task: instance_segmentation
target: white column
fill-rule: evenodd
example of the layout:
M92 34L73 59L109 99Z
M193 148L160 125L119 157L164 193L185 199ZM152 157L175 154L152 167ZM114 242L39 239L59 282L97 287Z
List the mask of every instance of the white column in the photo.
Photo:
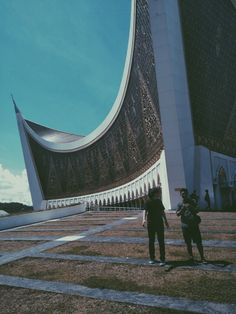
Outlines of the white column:
M193 189L194 175L194 141L190 106L185 65L184 54L178 4L178 0L149 0L149 8L155 63L157 79L157 85L164 142L166 167L169 196L167 194L166 199L170 198L170 204L171 208L175 207L179 200L179 195L174 188L183 187L187 187L190 191Z

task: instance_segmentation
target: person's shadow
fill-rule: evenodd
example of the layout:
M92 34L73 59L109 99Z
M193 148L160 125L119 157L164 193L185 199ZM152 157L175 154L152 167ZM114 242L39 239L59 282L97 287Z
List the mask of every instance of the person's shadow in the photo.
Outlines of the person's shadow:
M175 268L190 268L188 269L195 268L215 268L213 269L221 268L221 269L228 266L234 264L232 263L227 261L221 260L207 260L207 262L206 263L202 263L199 261L185 260L181 260L179 261L168 261L168 262L165 267L165 271L169 271Z

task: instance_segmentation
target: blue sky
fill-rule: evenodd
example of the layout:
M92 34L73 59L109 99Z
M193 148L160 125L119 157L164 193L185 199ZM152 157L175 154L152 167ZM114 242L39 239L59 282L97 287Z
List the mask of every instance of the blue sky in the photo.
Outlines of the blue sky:
M24 117L35 122L64 131L85 135L89 133L99 125L108 113L116 97L121 79L125 60L128 40L130 13L130 0L0 0L0 36L1 40L0 63L0 201L14 200L10 194L14 194L14 189L10 190L16 181L20 184L20 179L27 183L22 151L13 107L10 96L12 92L16 102ZM23 201L21 196L13 196L19 200Z

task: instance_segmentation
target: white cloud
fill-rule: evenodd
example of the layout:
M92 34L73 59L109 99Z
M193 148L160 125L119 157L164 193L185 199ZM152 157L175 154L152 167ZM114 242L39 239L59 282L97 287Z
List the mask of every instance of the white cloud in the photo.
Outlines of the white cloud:
M2 164L0 164L0 202L18 202L23 203L28 205L32 205L31 195L30 194L27 176L25 168L19 175L17 175L13 174L9 169L4 168Z

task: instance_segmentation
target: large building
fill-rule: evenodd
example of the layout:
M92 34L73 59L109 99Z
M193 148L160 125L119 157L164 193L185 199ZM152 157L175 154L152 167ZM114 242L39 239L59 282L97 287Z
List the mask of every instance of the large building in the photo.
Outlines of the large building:
M90 206L102 206L139 205L151 187L159 185L162 189L162 199L166 209L174 209L179 200L178 188L186 187L191 191L196 190L200 197L200 204L204 205L204 190L208 189L212 207L219 208L236 206L236 85L236 9L234 0L131 0L130 32L126 60L120 90L109 114L99 127L85 137L55 130L24 119L16 106L16 113L34 209L56 208L85 202Z

